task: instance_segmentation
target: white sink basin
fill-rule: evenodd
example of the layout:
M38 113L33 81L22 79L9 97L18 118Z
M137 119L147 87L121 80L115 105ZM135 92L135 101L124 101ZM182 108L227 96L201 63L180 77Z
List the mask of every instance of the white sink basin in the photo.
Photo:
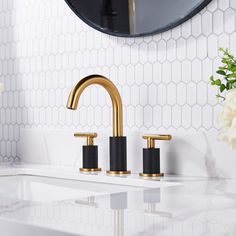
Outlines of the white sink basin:
M180 183L168 182L158 180L152 181L141 179L136 175L132 175L124 177L114 177L108 176L103 173L96 175L88 175L75 173L74 175L70 173L66 174L62 172L39 171L37 173L48 177L36 176L37 170L31 169L26 169L8 173L4 173L0 178L0 232L4 232L4 236L13 236L18 235L33 236L71 236L78 232L83 232L79 235L84 235L88 226L85 220L87 214L83 215L84 210L89 210L89 212L96 212L97 208L102 209L123 209L123 207L128 206L130 210L143 210L144 198L144 193L152 188L165 188L178 185ZM74 208L78 209L75 212L82 214L81 217L79 228L75 219L72 220L73 230L69 229L67 234L67 220L55 221L44 221L54 212L60 212L63 208L67 213L70 212L74 216ZM152 190L149 197L151 199L155 198L159 199L159 195L153 195ZM113 194L109 196L96 197L96 195ZM63 214L59 218L65 219ZM61 179L66 177L72 179ZM53 173L53 177L48 176ZM39 215L35 213L40 211ZM123 192L131 192L127 194ZM54 215L55 219L58 217Z
M141 189L140 187L136 187L117 185L84 181L69 180L52 178L35 176L28 176L20 175L18 176L6 176L0 177L0 198L5 199L23 200L27 201L40 202L47 202L64 200L69 199L75 199L112 193L131 191Z

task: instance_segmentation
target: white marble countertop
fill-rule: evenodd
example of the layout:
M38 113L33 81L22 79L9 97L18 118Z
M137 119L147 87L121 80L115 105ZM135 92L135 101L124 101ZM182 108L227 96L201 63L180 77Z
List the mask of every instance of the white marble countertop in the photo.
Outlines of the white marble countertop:
M100 195L94 197L92 203L85 204L84 199L69 199L56 201L40 202L17 200L17 203L11 199L2 198L0 209L0 217L1 221L12 222L16 224L23 224L29 227L35 227L45 228L49 230L56 230L56 235L61 235L60 232L65 233L62 235L100 235L119 236L146 235L150 236L154 235L169 236L201 236L236 235L236 180L228 179L213 179L190 177L167 176L158 181L158 188L155 188L155 181L139 182L137 175L132 175L129 179L138 183L139 189L120 193L116 193ZM50 176L74 179L80 174L70 166L68 168L32 165L18 165L16 166L2 166L0 169L0 175L4 176L19 175L33 175ZM117 183L121 180L122 185L128 178L116 178ZM91 178L98 178L101 182L105 181L102 173L100 177L94 176ZM145 183L150 184L149 188L143 188ZM173 183L166 187L164 182ZM47 195L47 191L43 194Z

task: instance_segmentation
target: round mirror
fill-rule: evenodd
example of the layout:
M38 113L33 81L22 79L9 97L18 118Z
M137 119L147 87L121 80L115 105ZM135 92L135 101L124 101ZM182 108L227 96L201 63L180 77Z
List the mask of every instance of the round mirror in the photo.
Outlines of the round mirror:
M102 32L112 35L126 37L133 37L149 35L165 31L170 29L182 23L190 18L206 6L211 0L65 0L72 10L86 23L92 27Z

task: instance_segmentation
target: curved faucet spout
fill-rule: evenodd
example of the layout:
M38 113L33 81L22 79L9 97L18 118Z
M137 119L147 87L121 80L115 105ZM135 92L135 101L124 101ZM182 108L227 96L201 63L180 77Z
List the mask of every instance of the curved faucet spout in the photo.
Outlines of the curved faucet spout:
M123 135L123 121L122 106L122 102L121 97L117 88L116 87L110 80L103 76L99 75L91 75L84 78L77 83L71 91L68 99L67 106L68 109L76 110L78 106L78 103L80 96L84 90L86 88L90 85L95 84L100 85L106 89L110 96L112 101L113 111L113 136L116 137L122 137Z

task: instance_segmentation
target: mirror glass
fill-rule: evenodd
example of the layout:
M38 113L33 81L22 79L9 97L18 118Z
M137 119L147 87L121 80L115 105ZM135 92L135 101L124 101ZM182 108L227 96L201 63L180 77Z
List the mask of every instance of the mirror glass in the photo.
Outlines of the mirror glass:
M182 23L190 18L204 8L211 0L65 0L72 10L85 22L94 28L105 33L117 36L130 37L134 37L154 34L168 30Z

